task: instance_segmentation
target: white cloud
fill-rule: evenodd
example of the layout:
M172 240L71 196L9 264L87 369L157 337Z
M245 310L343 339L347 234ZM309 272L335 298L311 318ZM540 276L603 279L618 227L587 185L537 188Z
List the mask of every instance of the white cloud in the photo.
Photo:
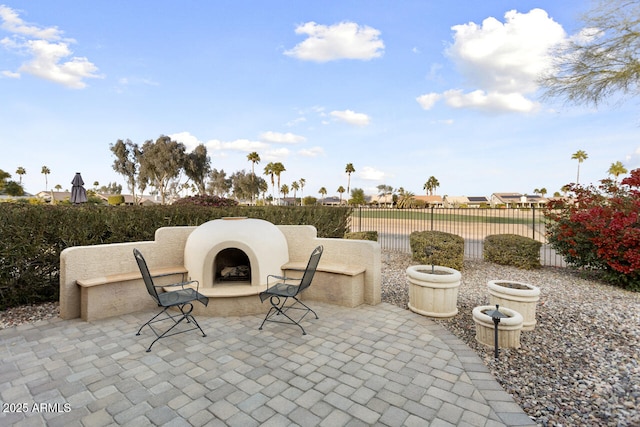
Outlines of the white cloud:
M416 99L423 109L428 110L432 108L433 106L442 96L441 94L433 93L428 93L430 94L425 94L420 96Z
M2 21L0 28L12 33L35 38L49 40L57 40L61 38L63 33L56 27L41 28L37 26L27 24L21 19L16 11L4 5L0 5L0 18Z
M24 23L13 9L0 4L0 28L11 33L14 37L2 39L0 44L7 49L16 51L20 54L27 54L32 58L22 64L18 70L35 76L61 84L70 88L79 89L86 87L85 79L92 78L99 78L97 66L84 57L75 57L69 46L75 40L67 39L60 41L63 33L56 27L41 28L37 26ZM10 72L14 78L18 72Z
M282 133L270 131L266 131L259 136L262 141L273 143L288 144L294 144L306 141L305 137L291 133Z
M4 71L1 72L1 73L4 77L11 78L19 78L21 77L20 73L13 72L6 70Z
M353 125L360 126L367 126L370 122L370 117L363 113L357 113L351 110L346 110L342 111L333 111L329 114L336 119Z
M358 172L358 176L362 179L366 180L381 181L387 178L387 174L382 171L376 169L372 167L367 166L362 168L362 170Z
M496 112L509 111L525 113L535 111L540 105L528 99L523 95L519 93L513 93L487 92L480 90L476 90L465 94L460 90L449 90L444 93L444 97L448 106L455 108L468 108L491 112Z
M286 148L277 148L279 149L275 149L266 151L265 156L265 160L272 161L279 161L289 156L290 152L290 150Z
M188 151L191 151L203 142L189 132L185 131L168 135L171 139L177 142L183 143Z
M284 52L284 54L303 60L322 62L343 59L351 59L368 60L379 57L384 53L384 42L379 39L380 31L367 26L360 26L353 22L343 22L329 26L318 24L314 22L308 22L299 26L295 29L296 34L307 34L308 38L291 49Z
M538 108L537 104L526 97L537 90L537 77L552 66L551 50L556 46L566 41L567 37L561 25L548 16L547 12L541 9L533 9L527 13L520 13L514 10L508 11L504 17L504 23L492 17L485 19L481 25L471 23L453 26L454 41L446 53L456 65L458 70L466 80L466 84L475 88L466 94L460 89L447 91L444 96L450 106L457 108L474 108L480 110L494 112L532 112Z
M220 149L225 150L230 150L247 152L251 152L261 150L267 147L267 144L259 141L253 141L246 139L238 139L233 141L220 143Z
M324 149L321 147L317 146L306 149L303 149L299 151L298 152L299 155L306 157L316 157L324 154Z

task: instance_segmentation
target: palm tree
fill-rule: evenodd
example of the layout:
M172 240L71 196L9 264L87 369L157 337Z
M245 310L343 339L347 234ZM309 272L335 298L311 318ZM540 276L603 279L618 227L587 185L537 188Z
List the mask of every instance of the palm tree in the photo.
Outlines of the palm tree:
M289 186L288 188L287 184L283 184L280 188L280 193L282 193L285 199L289 193Z
M344 187L343 186L339 186L339 189L338 187L337 191L340 195L340 206L342 203L342 195L345 191Z
M347 194L349 194L350 188L350 179L351 173L355 172L355 169L352 163L348 163L346 166L345 171L347 173L348 177Z
M301 193L301 198L303 198L303 190L306 183L306 180L304 178L300 178L298 182L299 182Z
M327 192L326 188L325 187L321 187L318 192L322 196L321 199L321 204L324 204L324 197L326 196Z
M296 196L297 190L299 190L300 189L298 181L294 181L291 185L291 188L293 191L294 205L296 205Z
M273 174L277 177L277 181L278 189L280 186L280 180L281 176L280 176L282 172L286 171L285 167L284 166L281 162L277 162L273 164Z
M252 178L252 184L254 183L255 173L255 164L259 163L261 159L260 158L259 154L256 152L251 152L251 153L247 155L247 160L251 162L252 164L252 175L251 180ZM252 204L254 201L254 194L252 194Z
M48 176L51 172L49 168L46 166L42 166L41 171L41 172L45 177L45 191L47 191L48 185Z
M588 156L586 152L582 150L579 150L573 154L571 158L571 159L578 160L577 179L575 184L579 184L580 164L585 160L589 157Z
M264 168L264 175L266 175L270 176L270 180L272 185L272 198L273 196L275 183L274 178L275 173L274 170L274 164L273 162L269 162Z
M617 180L619 176L627 173L628 171L620 161L615 162L617 163L612 163L609 169L608 170L608 174L614 176L614 182L618 183L617 182Z
M426 182L423 187L429 195L433 195L433 193L438 186L440 185L438 180L433 176L431 176Z
M23 183L22 182L22 176L26 174L26 169L23 167L18 167L15 173L19 175L19 184Z
M412 192L404 190L405 189L401 186L398 190L398 197L399 195L397 206L398 209L407 208L411 207L412 201L415 195Z

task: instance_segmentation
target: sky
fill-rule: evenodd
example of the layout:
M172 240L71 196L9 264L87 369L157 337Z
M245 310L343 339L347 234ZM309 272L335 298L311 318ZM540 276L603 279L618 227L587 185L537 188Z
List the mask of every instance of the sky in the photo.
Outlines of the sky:
M488 196L505 191L532 194L534 189L546 188L549 196L577 178L578 162L570 157L580 149L589 155L580 166L580 184L599 182L613 162L621 161L628 170L640 167L640 124L636 100L606 103L597 107L568 105L561 99L542 100L537 78L551 63L550 49L581 31L580 16L591 4L584 0L455 0L352 0L303 2L291 0L157 0L151 1L0 0L0 167L19 182L18 166L27 169L22 181L26 191L33 194L46 189L42 166L49 167L48 186L69 189L75 172L81 172L87 188L117 181L126 189L125 179L114 171L110 145L126 138L140 145L165 134L186 145L188 152L205 143L213 168L227 172L252 171L247 155L255 150L262 158L255 171L260 175L268 162L282 162L286 169L281 176L281 185L305 179L301 195L319 197L319 188L326 187L328 196L338 196L338 186L347 187L346 164L353 163L350 186L375 195L382 184L425 195L424 183L433 175L440 183L435 194L454 196Z

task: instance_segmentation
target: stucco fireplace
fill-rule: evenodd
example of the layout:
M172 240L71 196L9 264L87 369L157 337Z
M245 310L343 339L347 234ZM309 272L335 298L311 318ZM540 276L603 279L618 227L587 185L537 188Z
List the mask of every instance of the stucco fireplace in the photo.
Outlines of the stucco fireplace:
M199 281L201 290L221 288L228 286L244 286L259 287L266 284L268 274L282 275L281 267L289 261L287 240L278 227L264 220L245 218L224 218L210 221L199 226L189 236L184 247L184 264L191 279Z

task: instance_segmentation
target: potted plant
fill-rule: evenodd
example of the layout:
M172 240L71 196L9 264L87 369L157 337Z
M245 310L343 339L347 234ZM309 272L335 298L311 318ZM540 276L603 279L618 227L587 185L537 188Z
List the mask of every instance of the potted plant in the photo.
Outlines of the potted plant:
M500 307L499 310L505 317L500 318L498 325L498 348L520 348L520 335L523 325L523 316L516 311L505 307ZM476 341L484 345L492 347L495 345L495 324L493 318L488 313L497 309L495 305L478 306L472 310L472 314L476 329Z
M490 296L490 304L495 306L496 304L516 311L522 315L523 319L522 331L530 331L535 328L536 320L536 309L537 303L540 297L540 288L526 283L508 280L492 280L487 283Z
M461 273L457 270L448 267L435 265L414 265L407 268L406 273L409 284L409 301L408 308L412 311L425 316L443 318L455 316L458 312L457 303L458 290L461 282ZM429 257L433 248L428 248L425 251Z

